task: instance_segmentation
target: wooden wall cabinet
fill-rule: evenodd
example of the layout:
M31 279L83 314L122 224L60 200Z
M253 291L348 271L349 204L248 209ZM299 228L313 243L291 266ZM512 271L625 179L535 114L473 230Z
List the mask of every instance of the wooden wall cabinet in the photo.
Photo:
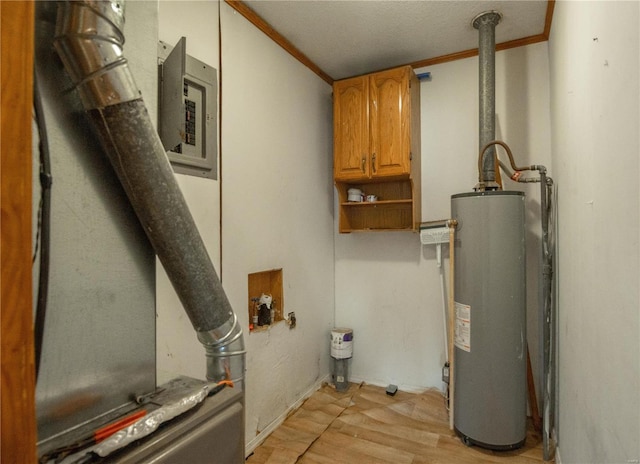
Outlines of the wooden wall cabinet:
M334 104L334 178L339 197L339 229L341 233L360 231L389 230L416 230L420 221L420 89L418 80L410 66L403 67L338 81L333 84ZM359 188L367 194L378 196L377 202L348 202L348 188Z

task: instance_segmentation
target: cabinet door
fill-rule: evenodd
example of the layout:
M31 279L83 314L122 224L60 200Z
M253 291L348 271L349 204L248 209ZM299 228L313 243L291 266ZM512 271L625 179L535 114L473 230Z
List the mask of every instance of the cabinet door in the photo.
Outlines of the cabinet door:
M411 104L409 85L411 67L403 67L370 75L370 131L371 177L380 177L409 175L411 170L410 150Z
M333 87L334 97L334 179L339 180L349 180L360 179L369 177L370 168L369 157L369 111L368 106L369 80L367 76L353 78L335 82Z

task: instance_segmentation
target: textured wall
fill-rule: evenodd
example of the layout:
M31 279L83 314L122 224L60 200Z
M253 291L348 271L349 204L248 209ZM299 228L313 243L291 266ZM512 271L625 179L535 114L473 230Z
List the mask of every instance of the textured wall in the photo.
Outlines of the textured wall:
M160 262L156 265L157 275L157 352L158 384L167 381L179 375L187 375L197 378L205 378L205 360L204 349L197 339L192 326ZM168 1L162 0L159 4L159 39L174 46L183 35L187 38L187 54L213 67L218 69L218 3L211 1ZM176 174L176 178L217 272L220 276L220 210L219 181L197 177Z
M550 41L553 145L553 167L559 186L559 447L563 464L586 463L628 463L640 460L640 298L638 287L640 281L639 220L640 210L639 167L639 141L640 7L638 2L557 2Z
M273 326L266 332L247 334L247 441L283 414L311 388L328 374L329 335L333 322L333 241L331 135L331 87L285 52L241 16L222 3L222 114L223 284L244 328L248 326L247 302L249 273L282 267L285 312L295 311L299 325L291 331L283 322Z

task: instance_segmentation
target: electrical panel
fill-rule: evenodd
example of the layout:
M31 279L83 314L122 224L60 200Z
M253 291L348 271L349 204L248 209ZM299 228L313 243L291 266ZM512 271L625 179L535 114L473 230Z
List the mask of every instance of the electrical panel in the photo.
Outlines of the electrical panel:
M174 48L160 40L158 48L159 72L159 135L175 172L214 179L217 179L217 82L216 69L186 54L186 38L182 37Z

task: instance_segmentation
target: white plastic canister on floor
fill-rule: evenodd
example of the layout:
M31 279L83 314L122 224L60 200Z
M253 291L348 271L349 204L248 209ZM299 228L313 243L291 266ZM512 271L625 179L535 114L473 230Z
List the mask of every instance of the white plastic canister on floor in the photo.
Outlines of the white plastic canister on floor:
M331 333L331 356L336 359L347 359L352 357L353 351L353 333L352 329L346 328L334 328Z
M342 392L348 390L349 385L348 372L348 363L353 354L353 333L352 329L346 328L334 328L331 333L331 346L332 368L332 379L337 391Z

